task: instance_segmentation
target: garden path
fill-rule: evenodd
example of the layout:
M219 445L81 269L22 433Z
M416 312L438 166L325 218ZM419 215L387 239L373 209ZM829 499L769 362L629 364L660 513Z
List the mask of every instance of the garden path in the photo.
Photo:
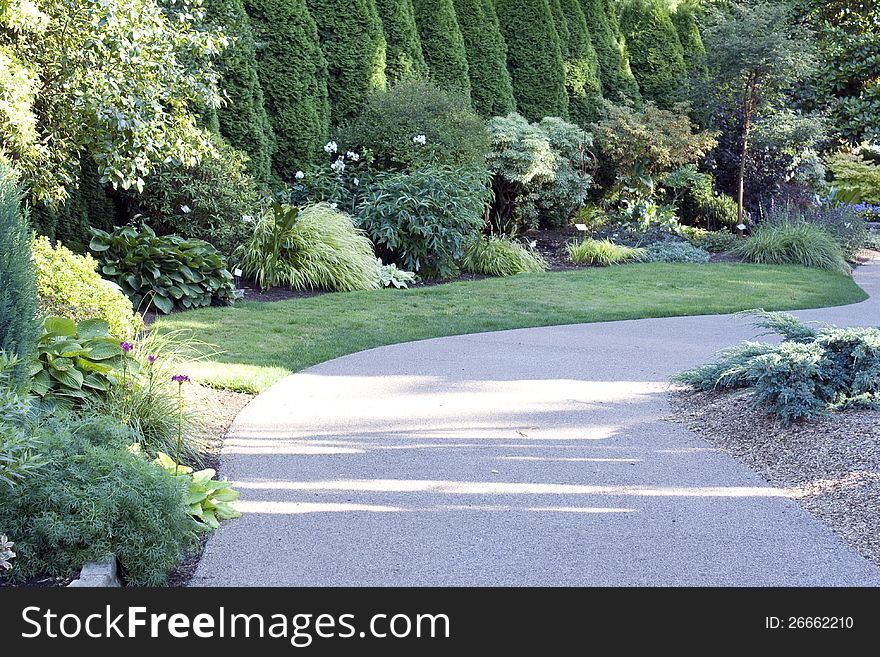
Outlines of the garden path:
M223 451L223 470L241 492L242 519L227 523L210 539L192 586L630 585L821 586L880 584L880 570L839 541L827 528L762 479L679 424L669 422L668 381L678 371L708 361L716 350L757 336L748 319L738 316L701 316L526 329L435 339L374 349L327 362L284 379L257 398L237 417ZM846 325L880 325L880 259L856 270L856 280L872 297L861 304L795 313L804 318Z

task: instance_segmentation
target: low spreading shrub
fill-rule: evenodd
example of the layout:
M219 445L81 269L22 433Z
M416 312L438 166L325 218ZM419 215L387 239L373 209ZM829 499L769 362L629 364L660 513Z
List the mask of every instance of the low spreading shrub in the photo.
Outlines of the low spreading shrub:
M841 247L832 235L817 225L805 223L761 223L748 239L738 241L732 252L750 262L761 264L793 264L846 273L850 273L851 269L844 258Z
M645 261L650 262L687 263L704 264L708 262L710 258L709 252L700 248L694 246L688 242L679 242L670 241L668 242L660 242L652 244L646 248Z
M346 291L374 289L379 286L377 262L372 243L364 232L355 227L349 217L325 204L310 205L303 208L277 203L262 213L255 226L251 239L237 251L235 256L244 274L251 277L263 288L279 285L284 285L294 289L320 289L332 291Z
M480 170L484 168L488 143L484 122L474 111L468 98L460 94L440 89L428 80L403 80L388 90L374 93L357 116L339 130L338 143L354 150L365 149L370 152L378 170L411 169L427 162ZM413 143L420 135L424 137L424 143Z
M154 306L161 313L169 313L175 307L186 309L210 305L214 301L227 304L233 297L233 277L227 269L225 258L211 245L200 239L185 239L174 235L161 237L145 224L140 229L130 226L115 228L112 233L92 228L92 238L89 247L102 261L101 273L116 282L138 308L144 303Z
M185 484L148 460L141 454L127 450L126 446L138 440L135 432L108 417L89 416L48 419L42 429L44 439L39 452L46 462L16 486L14 494L0 497L0 525L16 546L17 557L14 567L2 576L18 581L40 574L66 576L76 572L84 563L115 555L129 585L164 585L170 572L197 543L197 526L184 503Z
M791 315L761 315L760 325L783 337L781 344L748 342L721 352L715 362L681 373L676 379L701 390L748 388L753 391L755 405L767 409L786 424L802 418L808 419L828 414L828 410L849 408L880 409L880 329L823 327L815 329L805 325Z
M710 231L689 226L682 226L679 233L684 237L694 246L710 253L725 253L730 251L736 246L738 239L733 233L726 231Z
M576 264L584 264L604 266L640 261L646 257L646 250L642 248L630 247L614 243L608 239L599 240L588 238L578 243L569 244L568 249L569 259Z
M77 322L89 319L100 319L107 322L111 334L122 339L130 339L144 328L142 317L134 311L131 301L116 284L104 279L97 272L98 263L89 255L77 255L59 243L53 246L47 237L35 237L32 243L32 250L40 312L45 315L65 317Z
M461 261L461 270L467 273L504 277L524 273L544 272L549 267L541 255L519 242L507 237L494 235L477 239L465 251Z
M489 193L483 174L471 170L445 165L430 165L408 172L389 172L377 174L359 206L357 218L358 225L365 230L376 245L385 261L393 262L424 277L436 277L445 278L456 274L465 246L473 240L484 224L484 212L488 205Z

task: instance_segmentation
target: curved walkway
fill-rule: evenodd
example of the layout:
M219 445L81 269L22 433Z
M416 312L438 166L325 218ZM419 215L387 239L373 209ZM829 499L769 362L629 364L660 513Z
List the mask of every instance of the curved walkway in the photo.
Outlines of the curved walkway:
M735 316L703 316L526 329L437 339L380 348L337 359L288 377L255 399L238 417L224 448L223 469L241 491L242 518L225 524L209 542L192 584L212 586L439 585L728 585L880 585L880 570L843 544L826 528L777 489L682 426L668 422L667 383L675 372L706 361L719 349L756 336L747 319ZM853 325L880 325L880 262L858 268L855 279L872 297L857 305L795 313L806 319Z

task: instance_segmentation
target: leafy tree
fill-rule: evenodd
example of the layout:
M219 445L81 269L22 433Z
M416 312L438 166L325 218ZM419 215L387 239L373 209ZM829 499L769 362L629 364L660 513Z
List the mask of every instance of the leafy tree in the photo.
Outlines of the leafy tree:
M219 104L213 58L223 49L228 39L201 24L201 0L182 0L174 4L174 12L162 8L155 0L80 0L72 4L67 0L41 0L37 6L29 2L4 2L0 8L0 116L0 151L15 161L32 200L63 201L75 183L74 174L82 157L91 157L97 164L102 180L124 188L141 188L153 167L169 159L192 163L213 151L206 131L200 127L196 110Z
M592 45L586 21L579 0L558 0L567 28L567 40L565 54L566 87L568 92L570 117L575 124L584 125L597 119L602 97L602 89L599 77L599 67L597 55Z
M580 0L591 40L599 62L599 73L604 96L615 103L629 101L637 104L641 99L638 86L631 70L628 56L615 14L608 0Z
M385 88L386 43L375 0L307 0L307 5L317 25L321 46L327 62L331 125L337 125L355 114L371 91ZM303 57L302 53L291 48L291 57Z
M507 48L501 33L494 5L493 0L454 0L454 6L463 38L467 57L472 99L476 111L483 117L505 115L515 110L511 79L507 67Z
M676 29L671 20L664 0L627 0L621 7L620 26L626 40L633 72L643 98L654 102L663 108L670 109L681 97L680 93L687 71L684 60L684 54Z
M246 153L249 159L248 169L252 176L262 184L269 183L275 137L264 104L264 97L257 68L254 34L245 10L243 0L207 0L207 16L210 21L236 38L217 60L217 70L220 76L219 88L227 101L215 110L219 132L231 146Z
M245 0L245 6L250 18L256 41L260 44L257 54L257 70L265 101L266 110L276 138L276 148L272 157L273 171L284 180L292 180L296 171L312 160L326 141L329 130L329 109L327 83L327 65L320 48L316 26L306 7L304 0Z
M820 55L812 77L813 87L806 103L808 108L828 110L831 114L833 125L840 136L855 144L863 141L880 140L880 12L875 1L853 0L798 0L795 4L798 18L816 31Z
M470 98L471 88L467 57L463 36L459 26L452 0L413 0L416 22L420 35L423 51L432 78L442 89L461 92Z
M559 38L547 0L496 0L496 7L503 36L507 44L507 61L518 111L529 120L537 121L546 116L568 117L568 98L565 85L565 70Z
M731 2L729 8L715 11L713 24L704 32L709 68L712 75L712 93L719 97L719 120L740 113L741 119L729 126L738 133L739 149L739 168L736 185L739 222L743 221L745 202L745 182L753 129L757 120L764 121L784 108L787 92L796 81L810 70L812 63L810 42L792 21L792 15L788 4L779 0L771 2Z
M706 52L696 18L696 8L695 0L680 3L672 14L671 18L683 49L683 56L686 70L689 75L702 78L707 75Z
M412 0L375 0L380 17L387 46L386 57L386 76L389 85L413 77L425 77L428 73L417 28L415 22Z

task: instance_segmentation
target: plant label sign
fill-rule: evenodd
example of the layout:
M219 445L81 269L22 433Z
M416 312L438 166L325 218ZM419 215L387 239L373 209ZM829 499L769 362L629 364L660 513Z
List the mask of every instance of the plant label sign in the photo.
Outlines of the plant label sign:
M588 229L586 225L581 223L577 223L576 225L575 223L575 228L579 231L586 232Z

